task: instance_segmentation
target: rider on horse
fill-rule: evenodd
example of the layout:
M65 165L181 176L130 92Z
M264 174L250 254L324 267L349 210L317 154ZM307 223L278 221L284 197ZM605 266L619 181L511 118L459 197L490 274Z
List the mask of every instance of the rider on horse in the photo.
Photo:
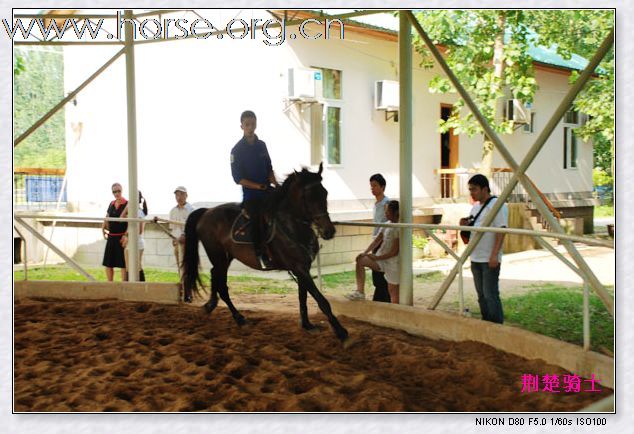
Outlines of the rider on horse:
M242 186L243 194L242 208L251 220L253 243L256 255L262 269L267 269L270 262L263 242L262 228L263 224L261 210L264 201L272 185L278 186L272 166L270 157L265 143L254 134L257 126L257 121L255 113L251 111L245 111L241 114L240 121L244 136L233 148L231 152L231 168L234 181Z

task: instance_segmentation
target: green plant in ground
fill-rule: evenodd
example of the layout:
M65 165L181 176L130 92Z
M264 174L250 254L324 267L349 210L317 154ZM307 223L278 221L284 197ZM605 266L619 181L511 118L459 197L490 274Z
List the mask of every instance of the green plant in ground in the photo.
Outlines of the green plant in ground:
M613 206L609 205L600 205L602 206L598 206L594 207L594 218L609 217L613 217L614 215L614 210Z
M57 265L53 266L28 268L28 275L29 280L61 281L88 281L88 279L71 267L62 265ZM179 276L177 272L149 268L145 268L146 281L157 283L175 283L179 281ZM277 282L277 280L259 277L241 276L228 276L228 283L250 283L260 285L264 283ZM105 271L103 267L90 267L84 269L99 281L106 281ZM13 272L15 281L25 279L23 270ZM201 273L201 279L204 285L209 286L210 276L205 273ZM115 269L115 280L120 279L120 272ZM276 286L274 284L269 286Z
M415 235L412 240L412 244L414 248L423 249L428 245L429 241L426 237L418 235Z
M509 324L515 325L527 330L578 345L583 345L583 293L581 288L570 288L550 284L541 286L542 290L503 299L505 319ZM591 294L590 301L591 348L595 351L611 353L614 347L614 326L613 319L597 295Z
M340 286L347 286L354 285L356 282L355 271L348 271L323 275L322 276L322 281L325 286L332 288Z
M445 274L440 271L431 271L433 272L429 272L418 274L415 276L415 280L419 282L428 283L435 283L443 281L445 277Z

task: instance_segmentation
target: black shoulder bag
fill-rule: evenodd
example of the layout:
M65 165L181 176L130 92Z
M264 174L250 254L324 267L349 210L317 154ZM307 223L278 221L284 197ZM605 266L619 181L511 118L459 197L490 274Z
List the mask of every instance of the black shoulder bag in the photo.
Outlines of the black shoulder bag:
M468 218L468 222L467 226L473 226L482 212L493 198L495 198L498 196L491 196L483 205L478 212L475 217L473 216L469 216ZM468 244L470 240L471 232L472 231L460 231L460 236L464 244Z

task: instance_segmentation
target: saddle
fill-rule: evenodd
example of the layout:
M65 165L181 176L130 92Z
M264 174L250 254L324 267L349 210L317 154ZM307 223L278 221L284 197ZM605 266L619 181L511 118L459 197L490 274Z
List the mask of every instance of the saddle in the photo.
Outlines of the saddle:
M235 219L232 225L231 234L231 238L234 243L241 244L253 244L252 231L252 220L248 216L241 212ZM274 220L272 221L266 221L265 233L263 234L264 244L267 244L271 242L275 235L275 230L276 224Z

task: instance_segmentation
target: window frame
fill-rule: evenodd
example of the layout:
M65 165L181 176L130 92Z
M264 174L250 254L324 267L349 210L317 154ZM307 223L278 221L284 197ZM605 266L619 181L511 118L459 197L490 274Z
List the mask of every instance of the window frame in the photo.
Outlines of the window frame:
M343 76L344 71L340 69L330 68L319 66L311 66L312 69L320 70L322 74L322 86L318 88L318 93L316 96L318 103L323 105L321 126L322 130L321 132L322 138L321 151L322 161L326 167L331 167L336 168L343 167L344 163L344 150L343 129L345 116L344 91L344 83ZM339 120L338 131L339 135L338 139L339 143L339 162L334 163L329 161L329 135L328 114L329 108L339 108ZM325 82L326 71L338 71L340 75L339 88L339 98L326 98L324 95L324 89L323 82ZM311 161L314 154L312 148L315 144L311 143Z
M342 132L343 128L343 103L339 100L327 100L324 102L323 121L323 153L326 164L330 167L343 167L343 136ZM339 120L338 131L339 135L338 139L339 145L339 162L331 162L329 159L329 135L328 114L329 108L334 108L339 109Z
M574 110L570 110L564 114L563 119L563 170L579 170L579 139L573 131L580 126L581 115L582 114ZM574 122L568 122L569 115ZM574 145L574 155L575 157L573 161L573 143ZM572 112L575 115L570 115ZM572 164L574 160L574 167Z

